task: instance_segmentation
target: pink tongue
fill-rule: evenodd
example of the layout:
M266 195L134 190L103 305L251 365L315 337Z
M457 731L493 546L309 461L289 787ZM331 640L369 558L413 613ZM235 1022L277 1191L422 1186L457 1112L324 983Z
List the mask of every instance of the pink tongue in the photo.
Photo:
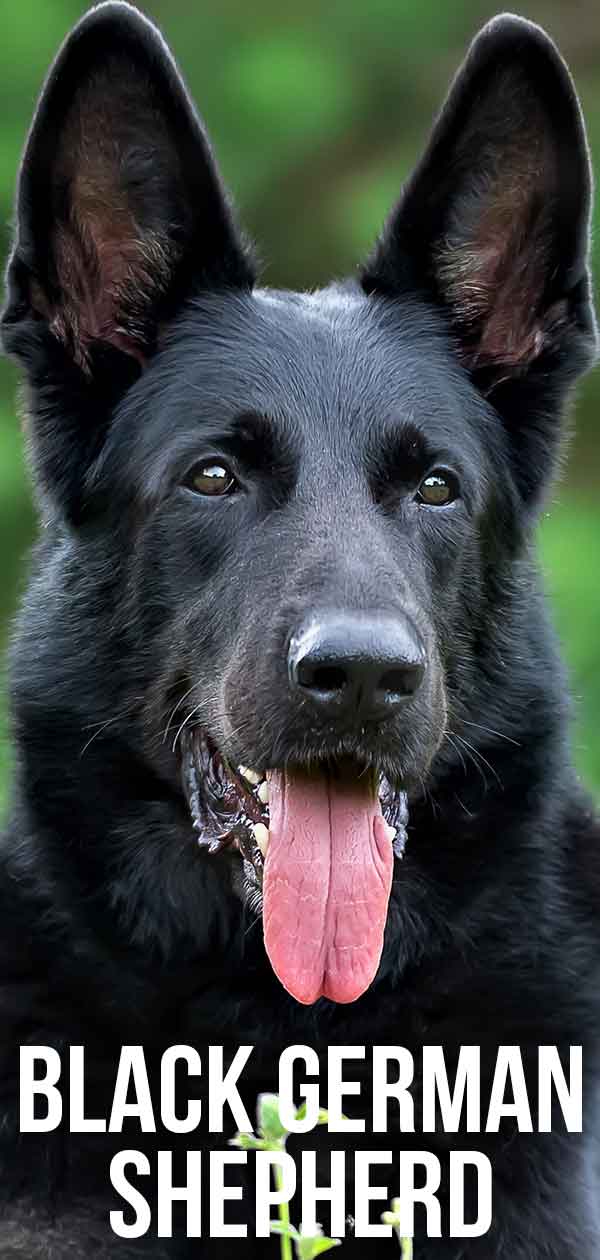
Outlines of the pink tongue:
M263 886L263 914L265 945L271 964L281 983L298 1002L312 1005L321 995L339 1003L348 1003L359 997L373 981L380 961L393 869L392 835L381 813L378 800L368 775L351 781L334 780L325 774L269 773L270 842L265 863Z

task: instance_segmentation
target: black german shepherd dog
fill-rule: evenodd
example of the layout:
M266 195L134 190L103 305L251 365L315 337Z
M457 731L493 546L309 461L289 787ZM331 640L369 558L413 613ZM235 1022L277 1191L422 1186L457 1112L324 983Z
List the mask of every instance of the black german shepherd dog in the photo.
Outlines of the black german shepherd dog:
M475 40L416 170L358 276L307 295L259 288L251 249L237 228L201 124L159 33L135 8L110 2L91 11L70 35L47 80L22 161L3 327L4 347L21 363L26 382L27 435L43 526L13 643L11 692L16 771L0 875L2 1003L1 1257L55 1260L77 1257L277 1256L279 1240L254 1237L250 1165L245 1199L230 1209L249 1224L247 1240L187 1239L182 1205L171 1237L118 1238L110 1229L108 1209L125 1205L109 1184L114 1150L173 1148L184 1172L186 1149L222 1149L231 1134L154 1135L69 1133L19 1133L18 1045L85 1046L89 1111L106 1116L121 1044L143 1044L151 1073L168 1046L254 1048L241 1088L250 1115L260 1091L276 1089L278 1057L285 1046L386 1045L443 1046L450 1072L462 1044L481 1046L483 1095L500 1045L519 1045L532 1082L540 1044L584 1047L584 1132L523 1133L508 1120L498 1134L402 1134L392 1107L388 1134L304 1137L308 1147L349 1148L483 1149L494 1163L494 1216L489 1233L467 1241L448 1237L446 1176L442 1178L443 1237L428 1239L418 1222L416 1257L559 1260L596 1257L600 1238L598 1161L600 1054L600 833L570 760L568 691L536 568L532 538L562 447L562 413L596 346L587 259L591 185L584 126L569 71L541 29L511 15L493 20ZM396 1239L360 1240L350 1227L340 1255L397 1255ZM348 1114L370 1115L368 1054L361 1098L348 1098ZM206 1086L182 1080L182 1101Z

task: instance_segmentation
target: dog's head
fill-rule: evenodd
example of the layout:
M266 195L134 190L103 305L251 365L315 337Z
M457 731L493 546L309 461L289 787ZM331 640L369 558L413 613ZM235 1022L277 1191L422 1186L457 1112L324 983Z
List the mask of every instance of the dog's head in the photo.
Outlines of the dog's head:
M423 157L357 280L306 296L259 289L250 250L236 228L204 131L158 32L129 5L108 3L94 10L71 34L48 79L27 145L19 183L16 242L9 269L3 341L27 368L31 451L48 527L99 578L117 574L111 619L127 664L128 705L140 721L146 764L185 796L207 862L211 851L227 848L238 884L258 904L263 889L267 949L280 978L302 1002L324 994L348 1002L367 987L378 965L395 852L402 850L407 803L451 752L453 738L484 687L481 638L490 619L498 621L559 446L558 416L567 391L593 354L595 339L587 266L590 175L582 121L569 74L549 39L529 22L506 16L489 24L475 42L454 84Z

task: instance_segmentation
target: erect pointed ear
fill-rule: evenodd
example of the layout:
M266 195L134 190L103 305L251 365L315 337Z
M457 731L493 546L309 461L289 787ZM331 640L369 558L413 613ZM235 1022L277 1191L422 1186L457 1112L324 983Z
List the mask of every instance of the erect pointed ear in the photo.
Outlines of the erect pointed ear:
M69 35L47 79L26 146L18 185L16 241L8 272L8 302L2 319L6 348L17 353L32 321L44 321L82 370L90 373L94 347L99 342L141 359L153 351L159 327L192 291L207 286L250 286L253 280L252 265L235 227L203 127L194 111L174 62L158 31L136 9L125 3L105 3L92 10Z
M588 364L595 347L595 326L591 307L587 264L591 187L589 159L580 108L568 70L550 39L533 23L508 15L491 20L475 40L454 82L424 156L404 190L362 275L365 290L389 293L420 291L447 312L464 363L488 390L540 366L545 371L565 360L564 349L574 347L569 357L570 376Z

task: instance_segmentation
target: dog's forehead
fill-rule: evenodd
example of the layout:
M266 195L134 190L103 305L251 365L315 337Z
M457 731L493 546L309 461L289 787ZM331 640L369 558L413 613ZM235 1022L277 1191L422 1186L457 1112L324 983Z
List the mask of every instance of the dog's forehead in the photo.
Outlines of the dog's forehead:
M212 295L195 303L179 326L169 357L176 373L181 377L182 368L195 390L215 391L238 410L243 405L279 415L306 411L311 415L351 410L356 421L362 414L371 426L378 414L385 418L387 409L414 411L416 418L461 412L472 394L465 376L457 365L442 321L429 306L410 297L396 302L369 298L355 285L337 285L310 294L260 289L248 295Z
M404 424L418 427L432 443L448 449L458 438L462 444L480 446L480 399L457 362L441 319L415 297L392 301L368 298L357 285L337 285L310 294L260 289L248 294L211 294L193 301L167 337L161 354L125 409L130 442L134 432L148 454L182 435L217 434L246 411L264 416L301 450L311 438L339 446L351 442L356 454Z

